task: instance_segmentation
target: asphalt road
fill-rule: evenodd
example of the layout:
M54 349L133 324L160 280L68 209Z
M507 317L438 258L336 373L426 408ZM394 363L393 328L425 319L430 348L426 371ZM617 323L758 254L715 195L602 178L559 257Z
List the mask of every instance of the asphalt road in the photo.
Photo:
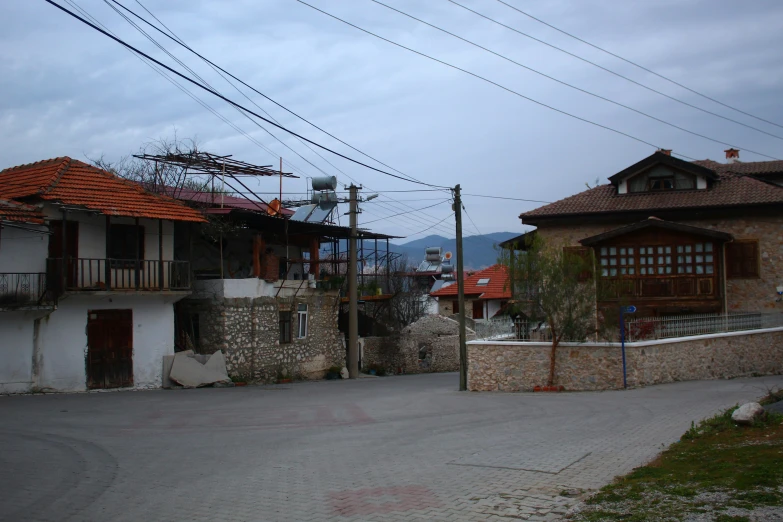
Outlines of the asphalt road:
M565 490L596 488L648 460L697 421L737 402L760 397L768 387L783 385L783 377L687 382L626 391L548 394L459 393L456 373L303 383L282 386L0 397L0 520L210 520L252 521L347 520L557 520L577 500L559 494Z

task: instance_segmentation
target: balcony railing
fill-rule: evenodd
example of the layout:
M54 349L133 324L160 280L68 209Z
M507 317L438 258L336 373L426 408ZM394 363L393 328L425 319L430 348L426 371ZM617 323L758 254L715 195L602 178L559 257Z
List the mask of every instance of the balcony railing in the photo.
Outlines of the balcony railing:
M45 305L47 301L46 296L47 289L45 273L0 273L0 308L10 308Z
M49 258L46 262L50 288L60 293L64 291L98 291L121 290L154 291L183 291L191 289L190 267L187 261L105 259L89 258L69 258L65 264L62 258Z

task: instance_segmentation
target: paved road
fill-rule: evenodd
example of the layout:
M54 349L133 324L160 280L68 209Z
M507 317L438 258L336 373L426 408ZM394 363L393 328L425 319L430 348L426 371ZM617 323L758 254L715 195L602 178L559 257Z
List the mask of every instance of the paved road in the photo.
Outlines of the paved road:
M628 391L569 394L481 394L456 392L457 374L442 374L309 383L269 387L0 397L0 520L228 520L232 521L381 520L557 520L576 500L558 495L566 488L594 489L649 459L698 420L739 401L760 396L768 386L783 385L783 377L678 383Z

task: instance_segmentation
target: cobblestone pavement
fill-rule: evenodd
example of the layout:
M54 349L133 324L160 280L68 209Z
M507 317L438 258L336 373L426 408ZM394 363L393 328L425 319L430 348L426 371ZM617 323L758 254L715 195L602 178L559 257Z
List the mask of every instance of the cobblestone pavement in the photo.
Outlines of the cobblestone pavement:
M308 383L267 387L0 397L0 520L206 520L210 521L407 520L558 520L578 499L560 493L597 488L653 457L696 421L736 402L761 396L767 387L783 385L783 377L677 383L627 391L550 394L458 393L456 373Z

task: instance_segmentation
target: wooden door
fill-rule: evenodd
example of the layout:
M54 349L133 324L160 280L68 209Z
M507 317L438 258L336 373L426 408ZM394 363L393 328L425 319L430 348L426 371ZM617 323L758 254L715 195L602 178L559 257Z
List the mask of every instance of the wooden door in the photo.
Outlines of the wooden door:
M48 257L62 261L53 261L51 267L54 269L51 275L57 281L49 281L53 288L60 288L63 278L63 270L66 270L67 275L66 282L67 287L76 287L78 262L74 261L79 257L78 248L78 233L79 231L78 222L72 221L67 221L66 236L66 241L67 249L63 249L63 220L49 222L51 233L49 237L48 253Z
M88 312L87 332L88 336L87 379L88 388L93 389L128 387L133 386L133 374L132 343L133 331L132 310L94 310Z

